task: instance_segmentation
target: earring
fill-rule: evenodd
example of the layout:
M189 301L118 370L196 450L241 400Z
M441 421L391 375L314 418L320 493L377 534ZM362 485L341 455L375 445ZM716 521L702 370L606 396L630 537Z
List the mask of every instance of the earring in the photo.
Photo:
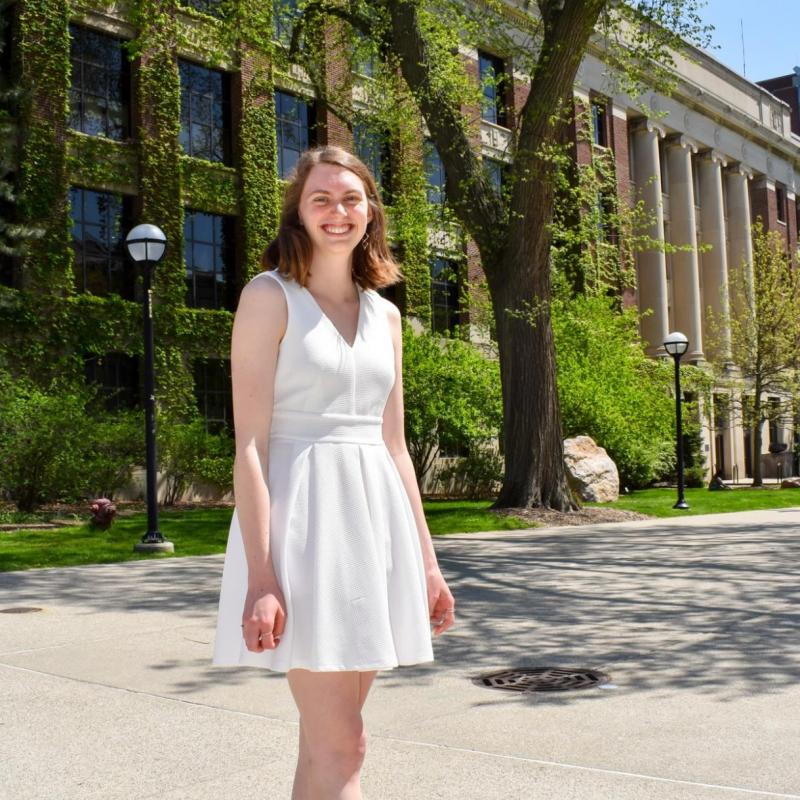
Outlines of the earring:
M366 251L368 249L369 239L369 233L365 232L364 236L361 241L362 248Z

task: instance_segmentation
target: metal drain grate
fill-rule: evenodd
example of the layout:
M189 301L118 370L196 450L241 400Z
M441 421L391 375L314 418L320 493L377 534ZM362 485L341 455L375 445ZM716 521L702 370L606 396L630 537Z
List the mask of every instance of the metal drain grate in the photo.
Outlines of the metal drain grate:
M569 691L597 687L609 682L611 677L599 671L588 669L548 668L506 670L485 674L471 679L475 684L489 688L525 693L536 692Z
M30 607L20 606L18 607L12 607L0 609L0 613L11 614L18 614L38 612L42 611L42 608L36 607Z

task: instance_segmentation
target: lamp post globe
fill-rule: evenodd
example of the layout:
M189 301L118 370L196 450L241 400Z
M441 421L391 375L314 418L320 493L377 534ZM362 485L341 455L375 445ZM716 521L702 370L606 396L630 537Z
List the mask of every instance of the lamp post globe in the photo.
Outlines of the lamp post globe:
M680 332L675 331L669 334L664 341L664 346L669 355L680 358L687 352L689 344L688 338Z
M145 223L136 226L130 230L125 239L126 248L130 258L137 263L155 264L161 261L166 251L167 239L162 230L157 226Z
M174 552L174 544L164 539L158 527L157 487L156 478L156 441L153 320L152 311L152 287L153 267L164 258L168 240L160 228L151 224L141 224L134 227L126 236L125 245L129 256L133 262L143 267L144 386L145 392L146 474L147 530L141 541L134 544L134 550L141 552Z
M677 463L678 497L677 501L673 507L677 509L685 510L690 508L685 500L683 439L682 426L682 402L680 380L680 359L687 352L689 345L689 340L683 333L675 331L669 334L665 339L663 344L666 351L673 358L675 367L676 426L676 447Z

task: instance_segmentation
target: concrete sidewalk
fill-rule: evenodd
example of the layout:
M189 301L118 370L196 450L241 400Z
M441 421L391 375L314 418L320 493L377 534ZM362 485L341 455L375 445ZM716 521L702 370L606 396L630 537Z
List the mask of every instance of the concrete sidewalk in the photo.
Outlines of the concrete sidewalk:
M435 541L439 561L457 600L457 625L435 642L436 664L380 672L364 710L370 743L363 778L364 800L712 800L800 796L800 508L774 511L508 533L459 535ZM283 675L252 668L214 668L209 665L223 557L215 556L0 574L0 607L39 606L42 613L0 615L0 797L16 800L130 799L191 800L289 800L296 753L297 713ZM613 688L554 694L519 695L475 686L469 678L489 670L525 666L594 667L612 675Z

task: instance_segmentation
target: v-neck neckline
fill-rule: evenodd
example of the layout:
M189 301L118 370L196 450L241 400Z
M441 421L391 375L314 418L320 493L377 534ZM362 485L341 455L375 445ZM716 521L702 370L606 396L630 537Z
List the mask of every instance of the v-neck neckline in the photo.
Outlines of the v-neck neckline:
M301 286L316 307L319 312L338 336L341 341L352 351L355 347L360 335L363 308L364 304L364 290L356 284L358 294L359 304L355 336L352 345L347 341L337 327L319 304L316 299L307 287Z

